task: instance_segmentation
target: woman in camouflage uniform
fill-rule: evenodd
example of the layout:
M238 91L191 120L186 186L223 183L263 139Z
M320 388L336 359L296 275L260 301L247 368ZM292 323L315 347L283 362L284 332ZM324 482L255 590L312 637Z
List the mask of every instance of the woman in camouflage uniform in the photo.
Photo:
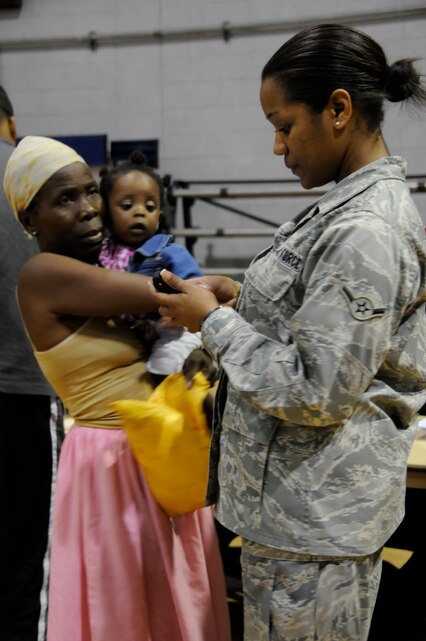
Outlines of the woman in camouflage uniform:
M412 60L401 60L389 66L381 47L367 35L341 25L318 25L296 34L274 54L263 69L260 96L263 111L275 130L274 151L308 189L336 182L333 188L299 216L277 229L273 244L255 258L247 271L235 310L236 284L226 277L204 278L186 283L166 271L163 277L182 294L157 296L162 315L176 318L195 332L201 328L203 344L221 366L207 501L215 504L218 521L243 537L242 562L245 609L245 637L247 641L366 641L380 580L382 547L403 518L407 458L415 434L416 414L426 399L426 253L423 225L405 181L406 161L389 153L381 133L384 99L396 102L411 99L424 107L426 95Z

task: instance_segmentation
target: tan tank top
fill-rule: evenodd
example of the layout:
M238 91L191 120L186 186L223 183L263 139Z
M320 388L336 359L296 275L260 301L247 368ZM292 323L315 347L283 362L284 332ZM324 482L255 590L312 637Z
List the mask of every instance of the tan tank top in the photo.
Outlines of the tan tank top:
M45 376L52 386L77 424L100 428L121 428L119 416L108 406L111 402L124 399L136 399L145 400L151 395L152 388L144 377L146 366L142 356L142 346L128 328L110 319L90 318L76 332L54 347L45 351L34 351L35 355Z

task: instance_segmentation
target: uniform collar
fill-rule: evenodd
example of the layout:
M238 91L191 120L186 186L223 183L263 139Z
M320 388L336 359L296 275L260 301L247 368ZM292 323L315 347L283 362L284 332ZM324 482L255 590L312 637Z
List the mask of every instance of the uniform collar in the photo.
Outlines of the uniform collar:
M317 201L316 208L321 214L325 214L341 206L345 203L358 195L379 181L384 180L398 180L405 182L407 162L404 158L393 156L389 156L380 159L369 164L352 173L339 182L328 192Z
M373 162L352 173L334 186L317 201L306 208L291 221L285 223L278 229L278 237L287 236L304 226L313 218L317 220L329 212L338 208L377 182L384 179L400 180L405 183L407 161L401 157L389 156Z

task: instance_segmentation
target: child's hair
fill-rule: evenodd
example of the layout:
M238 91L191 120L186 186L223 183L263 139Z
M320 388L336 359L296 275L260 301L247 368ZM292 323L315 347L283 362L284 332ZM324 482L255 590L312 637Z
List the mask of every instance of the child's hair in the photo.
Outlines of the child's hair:
M99 174L100 178L99 189L104 202L105 216L104 220L106 227L111 227L111 217L109 205L109 198L118 177L133 171L138 171L151 177L158 184L161 211L160 224L157 233L161 233L168 232L170 227L166 208L167 204L166 191L170 184L170 176L167 175L162 178L154 169L147 164L146 158L142 151L136 150L130 154L129 159L122 163L111 168L105 167L101 169Z

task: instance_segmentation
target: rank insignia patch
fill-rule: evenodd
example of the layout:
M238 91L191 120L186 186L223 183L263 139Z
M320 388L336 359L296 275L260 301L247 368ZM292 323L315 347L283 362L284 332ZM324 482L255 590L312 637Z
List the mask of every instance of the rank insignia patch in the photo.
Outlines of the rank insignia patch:
M366 297L355 297L347 287L343 287L342 292L349 306L350 312L353 318L360 321L363 321L382 316L386 313L386 308L374 308L372 301Z

